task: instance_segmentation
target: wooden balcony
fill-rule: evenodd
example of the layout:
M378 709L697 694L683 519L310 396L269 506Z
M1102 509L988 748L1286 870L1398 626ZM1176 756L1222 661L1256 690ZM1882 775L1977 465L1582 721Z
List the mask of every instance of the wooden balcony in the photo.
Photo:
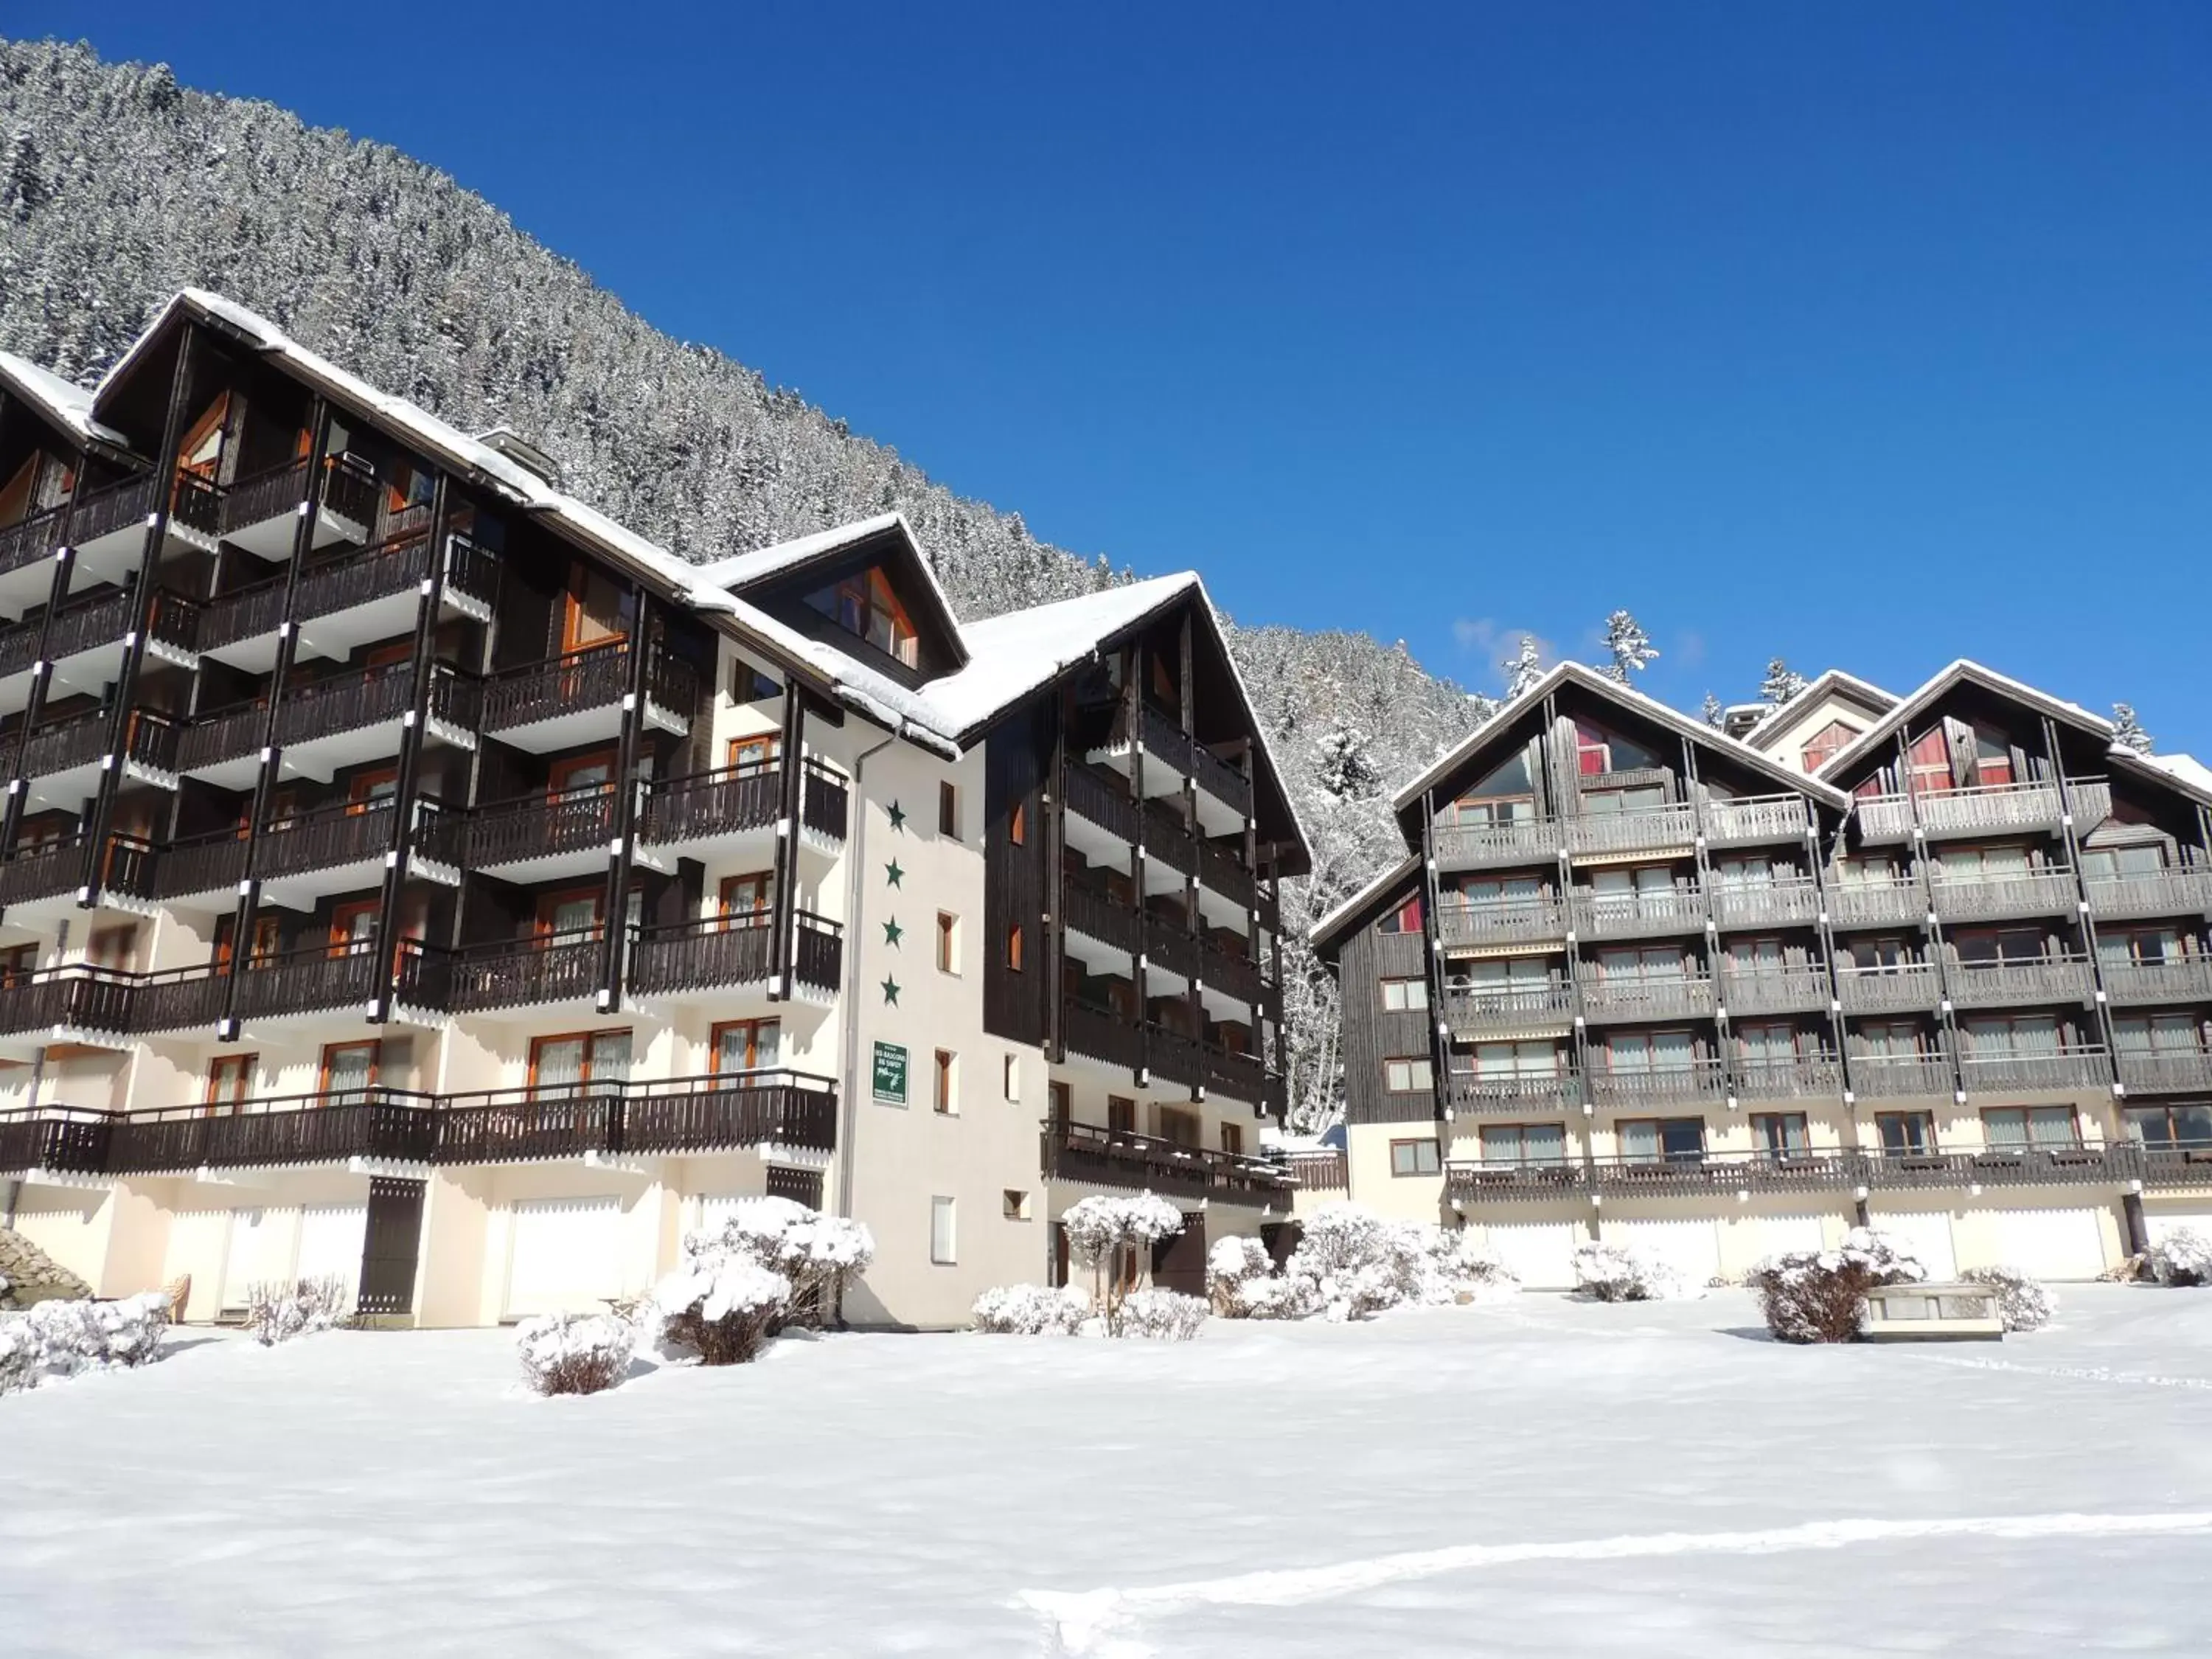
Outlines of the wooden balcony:
M1812 823L1807 798L1790 793L1772 795L1726 799L1709 797L1702 804L1699 815L1709 847L1722 848L1778 842L1803 842Z
M1547 900L1487 902L1455 902L1447 899L1437 907L1437 937L1446 945L1470 945L1564 939L1567 930L1565 909L1557 902Z
M0 860L0 907L9 907L76 892L85 878L86 838L81 832L16 849Z
M504 870L552 860L603 869L615 830L619 796L617 784L603 782L483 805L461 816L461 860L470 870Z
M412 709L416 665L408 661L372 665L283 688L276 709L274 734L277 745L295 752L327 740L389 727L391 738L381 747L371 738L357 738L339 759L349 763L396 750L400 724ZM179 771L214 775L224 787L244 787L250 782L270 728L267 701L258 698L197 718L184 729L177 746ZM462 731L471 730L476 682L449 665L439 664L433 681L432 714Z
M2138 1168L2133 1146L2075 1144L2042 1146L1995 1147L1970 1151L1875 1153L1865 1155L1868 1185L1885 1188L2097 1184L2116 1184L2132 1177Z
M390 988L394 965L392 957L370 941L339 946L326 945L251 960L237 975L234 1012L241 1019L254 1022L356 1008L366 1016L370 1002Z
M1668 889L1603 895L1584 887L1573 890L1573 914L1577 934L1598 940L1704 933L1707 911L1704 891L1694 883L1680 883Z
M1769 927L1812 925L1820 917L1823 902L1817 884L1811 878L1797 878L1757 884L1719 884L1707 889L1713 916L1722 928Z
M1538 1201L1586 1197L1590 1189L1589 1173L1582 1162L1526 1163L1479 1160L1448 1160L1444 1168L1446 1196L1452 1200L1474 1202Z
M583 1158L586 1154L613 1154L620 1150L625 1085L610 1081L542 1090L510 1090L448 1096L440 1101L435 1115L434 1160L441 1164L517 1164Z
M2102 1046L2077 1045L2049 1052L2032 1053L1967 1054L1960 1064L1964 1089L1971 1095L2046 1091L2090 1090L2108 1093L2113 1079L2112 1056Z
M1261 907L1259 884L1255 874L1243 865L1239 856L1218 842L1201 837L1195 841L1197 857L1196 874L1201 885L1212 890L1248 913Z
M1934 790L1859 799L1856 806L1862 839L1872 844L1908 840L1916 827L1928 838L2039 830L2057 833L2065 809L2056 781L2031 781L2010 784Z
M1067 1050L1104 1065L1134 1072L1145 1065L1142 1027L1133 1016L1070 1000L1062 1004L1062 1035Z
M483 730L536 752L547 752L607 736L619 729L620 708L629 690L633 656L628 641L619 641L496 672L484 681L482 710ZM690 665L657 645L651 647L646 667L646 720L674 732L687 732L698 700L698 678Z
M2134 1006L2160 1002L2212 1000L2212 957L2200 954L2153 962L2100 963L2100 974L2109 1000L2114 1004Z
M2119 1079L2130 1094L2212 1091L2212 1053L2203 1048L2146 1051L2123 1048L2118 1054Z
M305 458L239 480L220 489L211 532L265 558L289 556L296 520L309 495L309 462ZM366 467L349 457L333 457L325 461L320 505L313 541L318 548L338 540L365 541L377 520L381 487Z
M1710 978L1675 977L1638 977L1605 978L1586 969L1581 979L1582 1005L1585 1018L1591 1022L1615 1023L1704 1018L1712 1016L1715 1007L1714 983Z
M71 774L96 773L107 753L112 711L101 708L76 712L45 720L32 728L23 750L20 774L28 780L57 780ZM174 781L179 730L167 714L143 707L133 711L126 728L125 759L144 775ZM50 793L60 797L69 792L50 783Z
M1778 1062L1737 1060L1731 1066L1730 1082L1734 1096L1745 1102L1809 1100L1839 1100L1844 1086L1841 1060L1830 1055Z
M2090 878L2084 884L2092 914L2100 921L2148 917L2187 917L2194 920L2212 913L2212 867L2172 867L2156 873Z
M128 977L127 1030L137 1034L156 1034L202 1028L213 1030L222 1017L228 987L227 969L211 963Z
M593 1002L603 983L604 960L601 929L593 927L465 946L451 952L442 967L446 1007L455 1012L491 1011L550 1003Z
M1944 972L1947 991L1954 1007L1979 1008L2029 1004L2089 1001L2095 989L2094 967L2087 956L2058 956L2000 961L1963 961L1947 949Z
M1875 880L1841 880L1831 873L1825 895L1832 922L1838 929L1871 927L1918 926L1923 923L1929 912L1929 900L1918 878L1909 875Z
M335 805L274 820L255 838L252 861L256 876L267 882L286 881L331 871L357 871L363 866L380 863L393 847L396 825L390 801Z
M97 1174L108 1168L108 1152L113 1121L109 1113L60 1106L0 1113L0 1179L14 1178L34 1169L77 1174Z
M1447 991L1444 1006L1445 1018L1455 1036L1465 1040L1506 1037L1526 1032L1562 1030L1572 1022L1573 988L1564 981L1555 979L1541 985L1503 990Z
M1438 827L1434 833L1435 855L1440 870L1458 871L1555 862L1562 845L1564 832L1560 820L1547 818L1528 818L1496 824Z
M1134 846L1139 836L1139 817L1136 804L1085 767L1070 766L1065 771L1066 805L1068 811L1123 843Z
M135 977L79 964L0 976L0 1036L37 1033L100 1034L113 1037L131 1030Z
M1930 962L1916 962L1891 966L1856 966L1839 963L1836 968L1837 1000L1846 1013L1916 1012L1934 1011L1943 994L1936 967Z
M1936 915L1948 923L2075 914L2079 899L2073 870L2056 867L2021 875L1990 878L1935 875L1930 879L1930 894Z
M62 545L63 520L67 507L56 507L0 528L0 575L43 563Z
M1260 1109L1273 1103L1276 1091L1264 1060L1261 1056L1208 1042L1203 1045L1206 1065L1206 1085L1208 1091Z
M1143 749L1149 763L1166 766L1178 776L1188 778L1240 817L1250 817L1253 796L1250 781L1243 773L1184 732L1175 719L1146 704L1139 710ZM1122 769L1132 751L1129 709L1123 705L1117 707L1106 744L1087 755L1091 762Z
M833 1151L836 1143L838 1099L834 1079L789 1070L774 1069L678 1079L633 1082L624 1086L619 1147L632 1154L680 1154L763 1146Z
M1632 1110L1679 1104L1708 1104L1722 1101L1725 1090L1724 1070L1718 1061L1696 1060L1681 1065L1632 1071L1607 1071L1594 1066L1587 1079L1590 1101L1599 1108Z
M780 759L662 780L653 784L647 796L641 828L642 838L652 845L673 845L714 842L773 830L781 818L786 770ZM842 775L810 757L802 761L800 826L802 836L830 848L843 844L848 830L848 783Z
M1267 1159L1233 1154L1084 1123L1047 1121L1043 1127L1040 1151L1046 1179L1119 1189L1150 1191L1165 1197L1209 1200L1228 1204L1288 1210L1295 1186L1288 1165Z
M1455 1066L1449 1074L1445 1098L1455 1112L1517 1114L1556 1112L1580 1103L1584 1097L1583 1080L1574 1070L1564 1066L1553 1073L1502 1075Z
M1293 1182L1297 1189L1321 1194L1348 1192L1348 1171L1346 1156L1340 1150L1306 1151L1291 1151L1287 1160Z
M629 988L642 995L664 995L766 982L775 976L773 914L764 911L694 920L672 926L641 927L635 937L629 960Z
M70 542L81 549L130 531L142 531L156 509L161 492L161 480L150 471L87 493L78 498L67 527ZM214 496L204 486L179 494L175 506L180 514L211 530L215 524ZM59 544L57 541L43 550L51 554Z
M1726 1196L1732 1200L1737 1193L1814 1193L1852 1187L1863 1179L1863 1162L1852 1154L1776 1152L1747 1156L1709 1153L1680 1158L1613 1158L1594 1160L1589 1176L1595 1191L1608 1196Z
M1689 805L1666 805L1615 812L1584 813L1565 819L1567 850L1572 856L1600 856L1614 854L1692 848L1697 836L1696 811Z
M1934 1053L1909 1055L1873 1055L1852 1053L1847 1062L1849 1085L1854 1095L1870 1098L1892 1098L1935 1096L1951 1097L1956 1086L1954 1067L1948 1055Z
M1820 968L1790 968L1767 971L1747 971L1725 969L1720 979L1720 1000L1732 1018L1761 1014L1813 1012L1827 1009L1832 999L1827 973Z
M362 1160L427 1165L435 1148L434 1097L377 1086L357 1091L253 1100L221 1107L197 1105L160 1111L127 1113L115 1120L106 1170L119 1176L195 1170L306 1166Z
M1070 877L1063 882L1061 902L1063 924L1067 929L1133 959L1144 952L1146 919L1133 904L1114 896L1106 888Z
M1274 999L1274 988L1265 969L1248 957L1224 948L1209 939L1203 941L1200 965L1203 984L1243 1005L1266 1005Z
M249 838L244 829L228 829L177 841L161 852L155 865L155 895L165 901L188 898L205 894L233 893L245 875Z
M2130 1145L2128 1148L2137 1176L2149 1188L2185 1188L2212 1187L2212 1144L2185 1144L2158 1146Z

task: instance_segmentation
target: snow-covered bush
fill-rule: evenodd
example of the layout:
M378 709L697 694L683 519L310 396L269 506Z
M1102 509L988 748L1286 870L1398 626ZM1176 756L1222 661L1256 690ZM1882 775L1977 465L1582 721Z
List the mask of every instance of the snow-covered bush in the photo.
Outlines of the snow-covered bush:
M27 1311L0 1317L0 1395L26 1389L88 1371L139 1366L158 1358L167 1324L167 1300L155 1291L113 1301L50 1300L39 1303Z
M635 1326L611 1313L586 1314L556 1313L525 1321L517 1329L518 1354L526 1380L533 1390L542 1395L594 1394L614 1387L625 1376L634 1353L637 1334Z
M307 1334L326 1330L345 1316L348 1297L344 1279L334 1275L295 1281L258 1282L248 1286L246 1328L262 1346L273 1346Z
M1147 1261L1153 1243L1181 1231L1185 1223L1180 1211L1170 1201L1148 1192L1129 1196L1092 1196L1072 1205L1062 1218L1062 1227L1073 1257L1093 1270L1094 1297L1109 1334L1120 1334L1120 1313L1129 1292L1129 1282L1118 1266L1127 1254Z
M1960 1279L1994 1290L1999 1316L2007 1332L2033 1331L2048 1325L2055 1316L2057 1300L2045 1286L2021 1270L2000 1264L1968 1269L1960 1275Z
M1899 1240L1871 1229L1855 1227L1835 1249L1785 1253L1760 1262L1746 1281L1756 1294L1771 1333L1780 1341L1802 1344L1845 1342L1857 1338L1866 1310L1867 1291L1885 1285L1922 1281L1927 1275L1923 1267Z
M1355 1203L1325 1206L1306 1222L1299 1242L1285 1265L1283 1276L1294 1285L1289 1294L1303 1311L1320 1311L1332 1322L1361 1319L1396 1306L1449 1301L1453 1293L1443 1270L1443 1237L1434 1226L1385 1218Z
M1579 1292L1601 1302L1692 1299L1705 1296L1706 1287L1636 1246L1595 1243L1579 1247L1572 1258Z
M1507 1300L1521 1291L1519 1278L1464 1231L1445 1237L1441 1266L1452 1287L1455 1300L1481 1303Z
M1170 1341L1189 1340L1196 1335L1210 1314L1206 1300L1154 1287L1132 1291L1122 1303L1118 1332L1120 1335Z
M766 1340L797 1314L811 1315L841 1291L845 1279L866 1268L872 1259L873 1238L865 1224L823 1214L784 1198L766 1197L740 1202L719 1232L690 1234L683 1241L683 1261L653 1287L650 1318L659 1321L659 1340L669 1348L696 1352L707 1365L744 1363L755 1358Z
M2145 1253L2145 1265L2151 1277L2158 1285L2178 1287L2212 1285L2212 1242L2191 1228L2174 1228Z
M1218 1241L1210 1248L1207 1267L1208 1293L1212 1310L1222 1317L1269 1319L1298 1317L1306 1310L1293 1291L1296 1282L1277 1274L1266 1247L1258 1240L1248 1237L1226 1237Z
M1078 1286L1055 1288L1026 1284L986 1289L972 1306L975 1328L979 1333L1021 1335L1075 1334L1091 1314L1090 1299Z

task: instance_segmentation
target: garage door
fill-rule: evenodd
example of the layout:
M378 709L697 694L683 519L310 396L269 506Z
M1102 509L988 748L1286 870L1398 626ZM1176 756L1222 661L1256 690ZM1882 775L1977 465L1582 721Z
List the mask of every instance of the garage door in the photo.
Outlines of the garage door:
M164 1283L185 1274L192 1277L193 1284L185 1309L185 1318L204 1321L215 1318L231 1213L226 1209L178 1212L171 1219L163 1269Z
M2017 1267L2040 1279L2092 1279L2105 1268L2103 1237L2099 1212L2093 1208L2000 1210L1990 1217L1997 1252L1997 1262L1975 1265L2003 1265Z
M2154 1245L2161 1243L2173 1232L2185 1229L2204 1239L2212 1239L2212 1212L2146 1212L2145 1220L2149 1242Z
M1570 1221L1485 1224L1483 1231L1488 1249L1528 1289L1571 1289L1575 1283L1572 1259L1575 1249L1587 1239L1583 1228Z
M1600 1224L1605 1243L1636 1248L1674 1270L1692 1286L1704 1286L1720 1273L1717 1223L1710 1218L1648 1218L1619 1219L1606 1217Z
M738 1206L760 1195L757 1194L732 1193L701 1195L699 1201L699 1231L718 1234L735 1213Z
M242 1310L247 1305L249 1290L257 1284L287 1282L292 1276L292 1254L299 1211L276 1208L233 1209L223 1273L222 1306L225 1311Z
M618 1247L620 1211L617 1199L607 1197L540 1200L517 1204L513 1210L506 1314L513 1317L565 1310L599 1310L604 1299L620 1295L623 1289Z
M295 1273L300 1279L336 1279L344 1286L349 1305L351 1294L357 1289L362 1267L367 1216L366 1206L310 1206L302 1212Z
M1950 1215L1947 1212L1877 1213L1869 1216L1873 1229L1896 1236L1922 1263L1932 1280L1952 1280L1957 1276Z
M1797 1252L1818 1252L1826 1247L1823 1216L1817 1214L1759 1217L1754 1222L1757 1255L1761 1258Z

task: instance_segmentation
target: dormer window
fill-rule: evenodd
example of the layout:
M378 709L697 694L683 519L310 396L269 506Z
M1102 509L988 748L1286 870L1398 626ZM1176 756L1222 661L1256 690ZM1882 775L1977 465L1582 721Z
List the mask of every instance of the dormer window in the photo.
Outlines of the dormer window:
M836 623L838 626L909 667L918 666L919 638L907 612L880 570L872 568L848 576L832 587L819 590L807 598L810 606Z

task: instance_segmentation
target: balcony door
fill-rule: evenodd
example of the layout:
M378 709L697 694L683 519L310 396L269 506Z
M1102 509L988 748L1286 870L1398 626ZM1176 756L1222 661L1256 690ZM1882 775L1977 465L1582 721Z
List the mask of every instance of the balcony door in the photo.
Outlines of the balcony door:
M719 1076L773 1069L780 1065L781 1041L780 1020L770 1018L727 1022L714 1027L714 1073Z
M778 734L768 733L732 738L727 744L726 764L733 770L750 774L770 769L781 757L781 739Z
M626 1029L594 1032L564 1034L534 1039L531 1052L531 1089L534 1094L558 1094L572 1091L596 1091L592 1085L617 1085L629 1080L631 1066L631 1031Z
M1694 1035L1688 1030L1643 1033L1614 1033L1606 1046L1608 1070L1613 1075L1648 1077L1656 1075L1689 1073L1694 1067L1696 1056Z
M388 810L396 799L398 787L398 772L395 766L356 775L349 782L347 793L347 811L349 816L364 814L373 811Z
M1632 1163L1696 1164L1702 1161L1705 1126L1698 1117L1626 1121L1619 1127L1623 1158Z
M549 793L557 796L574 791L603 788L611 783L615 776L617 757L613 750L604 750L593 754L552 762L549 769Z
M206 1091L206 1109L209 1115L229 1115L236 1113L252 1097L254 1080L258 1069L258 1054L246 1054L220 1056L209 1062Z
M333 907L328 954L333 957L364 954L373 948L381 904L380 899L371 898L342 902Z
M326 1045L323 1052L321 1072L321 1092L327 1097L344 1097L340 1103L358 1103L360 1097L377 1083L380 1063L380 1042L374 1041Z

